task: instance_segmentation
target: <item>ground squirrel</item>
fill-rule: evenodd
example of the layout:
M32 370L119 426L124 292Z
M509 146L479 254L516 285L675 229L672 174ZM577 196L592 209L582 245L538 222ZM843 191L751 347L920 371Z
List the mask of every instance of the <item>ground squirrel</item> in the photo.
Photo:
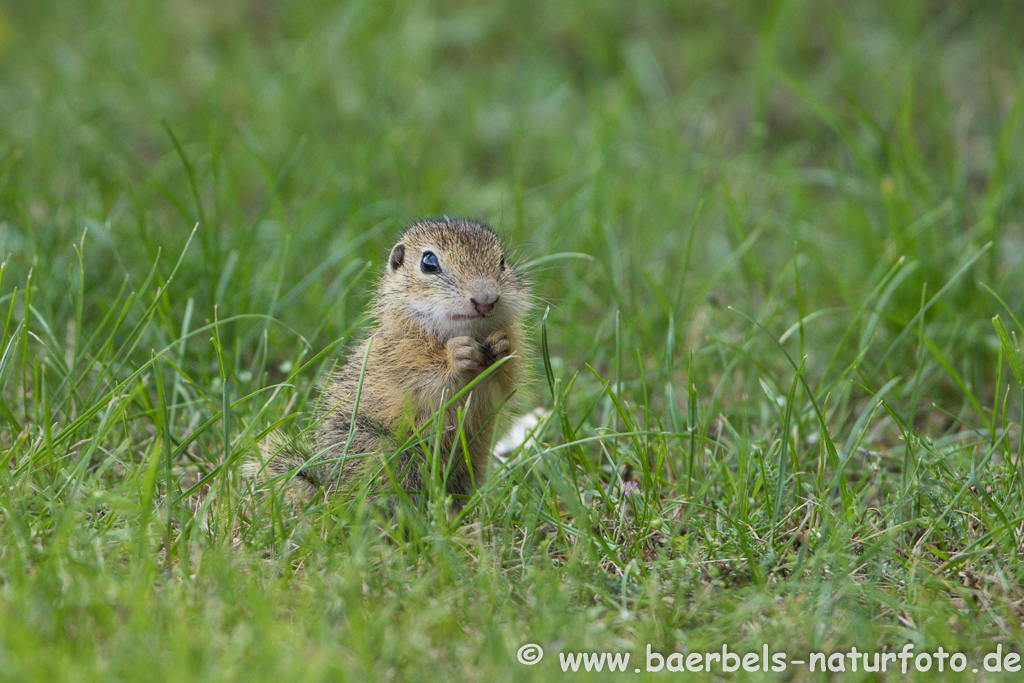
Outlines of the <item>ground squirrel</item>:
M376 322L365 339L352 350L345 365L327 380L318 403L316 424L308 441L293 441L274 433L260 446L261 458L247 469L259 481L288 481L286 494L292 501L307 501L321 491L327 494L346 494L368 480L372 494L384 493L392 512L406 490L415 505L424 489L424 463L436 457L446 489L459 509L484 478L491 453L495 420L510 396L522 385L525 367L523 321L530 297L528 284L506 256L496 235L486 226L474 221L444 218L420 221L408 229L391 251L378 286L372 311ZM504 361L442 412L441 408L499 360ZM415 444L385 462L385 457L395 452L413 436Z

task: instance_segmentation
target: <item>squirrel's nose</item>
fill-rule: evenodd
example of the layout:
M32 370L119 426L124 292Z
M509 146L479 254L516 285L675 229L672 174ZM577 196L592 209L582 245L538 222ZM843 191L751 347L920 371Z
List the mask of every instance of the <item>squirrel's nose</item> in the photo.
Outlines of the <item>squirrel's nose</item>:
M499 298L499 294L487 292L479 295L470 297L470 301L478 313L482 315L487 315L494 309L495 305Z

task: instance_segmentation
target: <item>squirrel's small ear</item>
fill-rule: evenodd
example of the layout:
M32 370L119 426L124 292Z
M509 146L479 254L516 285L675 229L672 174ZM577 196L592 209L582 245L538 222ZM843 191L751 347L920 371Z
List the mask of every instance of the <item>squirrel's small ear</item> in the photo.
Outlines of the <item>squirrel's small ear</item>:
M389 263L392 270L396 270L401 267L404 261L405 251L405 247L404 243L400 242L394 246L389 257Z

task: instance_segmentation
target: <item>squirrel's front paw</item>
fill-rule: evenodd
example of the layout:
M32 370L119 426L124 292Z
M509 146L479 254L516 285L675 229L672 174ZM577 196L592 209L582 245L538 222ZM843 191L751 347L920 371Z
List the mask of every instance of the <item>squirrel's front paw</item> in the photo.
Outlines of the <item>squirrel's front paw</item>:
M486 359L479 343L473 338L466 336L450 338L447 343L447 347L453 367L460 372L473 372L481 370L486 364Z
M487 337L482 346L483 353L489 365L509 355L511 347L507 334L503 330L498 330Z

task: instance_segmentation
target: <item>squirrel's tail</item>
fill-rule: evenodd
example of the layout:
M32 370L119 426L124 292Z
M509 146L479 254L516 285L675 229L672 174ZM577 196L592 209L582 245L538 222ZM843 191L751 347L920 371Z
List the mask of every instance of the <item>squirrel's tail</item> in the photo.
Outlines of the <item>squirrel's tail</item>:
M251 481L253 491L259 492L272 491L283 491L283 497L286 502L297 504L305 504L313 498L321 487L304 469L312 451L310 445L300 437L292 438L275 430L260 442L258 456L254 456L241 467L242 476Z

